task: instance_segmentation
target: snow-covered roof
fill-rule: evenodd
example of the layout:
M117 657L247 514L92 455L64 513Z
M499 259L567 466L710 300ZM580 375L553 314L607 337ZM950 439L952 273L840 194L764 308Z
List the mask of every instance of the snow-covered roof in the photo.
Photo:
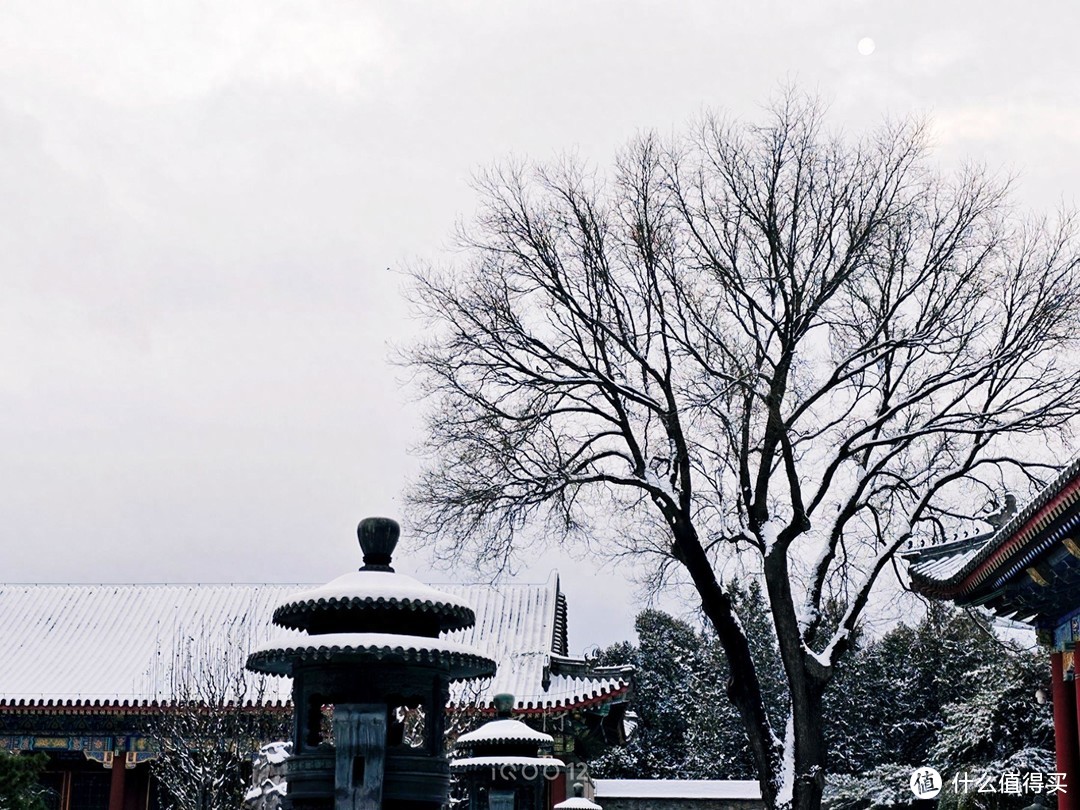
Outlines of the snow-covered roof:
M932 547L909 553L911 559L918 558L910 567L912 574L929 580L950 581L966 568L969 562L975 559L992 538L992 535L983 535Z
M760 784L753 780L702 780L598 779L594 781L595 797L600 800L607 798L680 799L706 799L761 800Z
M600 805L583 797L572 797L554 805L553 810L603 810Z
M0 706L22 703L145 704L175 699L184 673L196 670L200 662L243 664L249 652L277 637L295 638L309 644L313 637L271 626L273 608L310 584L188 584L184 585L106 584L50 585L0 583ZM472 647L497 662L499 672L479 697L482 703L500 691L516 694L518 710L542 711L603 701L628 690L628 678L617 673L569 674L569 664L553 651L565 651L565 616L560 622L558 578L553 576L544 584L509 584L494 590L490 585L438 585L439 590L474 606L476 626L442 636L446 641ZM288 678L265 678L264 701L289 700L292 684Z
M552 745L555 739L550 735L533 729L520 721L509 719L499 719L488 722L473 730L458 737L456 743L460 747L475 747L479 745L484 745L502 743L533 743L537 745Z
M248 651L281 631L271 626L270 619L274 606L297 589L297 585L141 585L123 584L51 585L1 584L0 589L0 661L4 662L0 683L0 701L19 702L141 703L174 699L184 687L184 672L196 679L200 662L215 660L218 667L241 668ZM264 700L289 700L291 687L288 681L266 678Z
M443 629L458 629L470 625L474 618L474 611L466 599L449 594L422 583L407 574L373 570L360 570L345 574L321 586L290 595L273 613L278 624L297 629L306 628L310 612L352 609L363 606L379 606L440 615Z
M476 648L498 661L498 671L484 694L510 693L515 696L515 711L544 711L599 702L627 691L629 684L628 677L616 671L583 672L582 662L565 658L566 642L565 609L557 575L553 574L545 584L510 584L496 588L473 585L438 584L438 590L470 599L478 617L473 628L449 633L447 637Z
M450 761L451 771L457 772L482 770L490 768L499 768L504 766L516 768L528 768L543 771L553 770L557 771L565 768L565 764L562 760L551 757L500 756L482 756L454 759Z
M997 572L1013 564L1016 558L1032 550L1029 546L1040 541L1049 529L1067 519L1077 524L1077 506L1080 502L1080 457L1070 463L1034 498L991 534L910 551L904 554L915 589L934 595L954 596L961 591L971 591ZM1052 539L1042 545L1052 545Z
M411 635L366 632L362 633L333 633L298 637L295 633L277 637L253 649L248 659L249 664L258 671L280 675L290 675L295 661L352 660L374 660L393 663L438 663L448 669L452 678L487 676L494 672L494 661L477 654L473 648L441 638L429 638Z

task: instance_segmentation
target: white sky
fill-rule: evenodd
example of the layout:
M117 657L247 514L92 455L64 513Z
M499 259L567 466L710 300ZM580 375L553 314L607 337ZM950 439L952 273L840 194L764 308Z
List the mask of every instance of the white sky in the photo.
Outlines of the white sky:
M0 16L0 581L324 581L359 564L353 529L363 515L400 513L399 491L417 464L406 452L419 438L419 416L388 358L388 342L406 343L416 329L401 295L403 263L444 257L454 223L472 211L471 172L510 153L547 159L570 149L603 165L638 128L672 131L707 106L750 117L785 80L819 92L831 105L833 121L853 131L890 115L931 114L943 164L970 157L1019 176L1017 200L1044 209L1076 200L1080 174L1080 4L879 0L760 2L323 2L156 0L7 0ZM637 608L621 570L603 570L551 554L523 576L538 581L558 566L569 598L573 651L629 637ZM469 580L468 569L432 575L404 538L400 566L427 578Z

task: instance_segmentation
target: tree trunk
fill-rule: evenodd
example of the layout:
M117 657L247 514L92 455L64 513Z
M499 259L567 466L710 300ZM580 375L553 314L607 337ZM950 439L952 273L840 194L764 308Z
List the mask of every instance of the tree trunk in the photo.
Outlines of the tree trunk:
M679 518L671 520L676 546L702 600L703 610L716 631L729 663L731 675L727 693L742 718L757 771L763 801L768 808L776 807L779 770L781 763L781 752L774 743L774 737L761 694L760 683L746 636L734 611L733 603L717 582L714 572L690 522Z
M816 810L820 809L825 783L826 750L824 743L822 709L822 689L812 685L806 692L805 699L797 703L793 700L793 721L795 752L795 764L792 803L792 810Z

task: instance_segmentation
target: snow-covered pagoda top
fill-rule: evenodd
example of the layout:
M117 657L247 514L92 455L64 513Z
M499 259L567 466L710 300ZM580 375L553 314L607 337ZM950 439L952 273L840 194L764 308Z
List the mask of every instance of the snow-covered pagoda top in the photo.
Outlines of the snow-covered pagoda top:
M553 748L554 738L550 735L533 729L521 722L510 718L515 702L514 695L501 693L494 697L497 718L457 738L455 748L460 756L451 761L451 769L455 772L462 772L474 769L491 767L561 769L564 765L563 761L544 755Z
M380 612L412 611L422 614L429 614L438 621L439 632L469 628L475 623L475 614L471 606L465 601L426 585L405 574L390 572L361 570L343 575L322 586L296 594L275 609L274 618L276 624L293 629L312 631L313 619L319 617L338 622L349 613L375 615Z
M553 810L602 810L602 806L594 802L583 797L572 797L554 805Z
M381 631L406 627L418 635L433 637L441 632L469 628L475 623L475 613L467 601L424 584L407 575L395 572L390 563L400 535L400 528L395 521L385 518L369 518L359 524L358 535L365 565L358 571L347 573L322 586L296 594L274 610L273 622L280 626L312 633Z
M264 674L291 675L295 667L317 661L322 663L435 664L449 672L451 679L476 678L495 674L495 661L468 645L439 638L441 630L469 628L475 621L474 611L467 604L395 571L390 565L400 534L400 525L388 518L367 518L358 525L358 536L365 564L357 573L345 575L324 586L293 596L275 610L272 622L288 630L306 630L306 637L292 633L255 648L247 659L247 668Z
M574 796L554 805L553 810L603 810L600 805L584 797L584 787L580 782L573 785Z
M456 741L456 748L466 750L473 750L492 747L523 746L531 748L531 754L542 748L550 749L554 742L553 736L536 730L517 720L510 718L516 700L512 694L501 693L494 696L493 701L497 715L495 719L487 722L475 729L459 736Z
M520 721L509 719L497 719L486 723L478 728L462 735L457 738L457 745L462 748L473 748L478 746L505 743L526 743L538 746L553 746L554 739L551 735L535 730Z

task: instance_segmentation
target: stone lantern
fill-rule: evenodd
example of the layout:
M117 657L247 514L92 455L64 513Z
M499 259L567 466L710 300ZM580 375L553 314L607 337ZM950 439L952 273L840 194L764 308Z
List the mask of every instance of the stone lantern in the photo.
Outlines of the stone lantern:
M584 797L584 785L578 781L573 787L574 796L559 803L554 805L553 810L602 810L602 806Z
M548 786L565 767L561 760L544 755L554 747L553 736L535 730L523 723L510 718L515 696L508 694L495 695L496 719L458 737L455 748L464 755L451 761L451 772L468 788L469 810L542 810L548 806Z
M273 623L292 632L254 651L247 660L249 670L293 677L293 753L287 765L287 805L296 810L437 810L447 801L450 770L444 754L444 715L450 681L488 676L495 672L495 662L471 648L439 638L441 632L472 627L476 617L470 605L397 572L389 564L401 530L395 521L369 517L357 528L365 566L314 589L293 596L274 610Z

